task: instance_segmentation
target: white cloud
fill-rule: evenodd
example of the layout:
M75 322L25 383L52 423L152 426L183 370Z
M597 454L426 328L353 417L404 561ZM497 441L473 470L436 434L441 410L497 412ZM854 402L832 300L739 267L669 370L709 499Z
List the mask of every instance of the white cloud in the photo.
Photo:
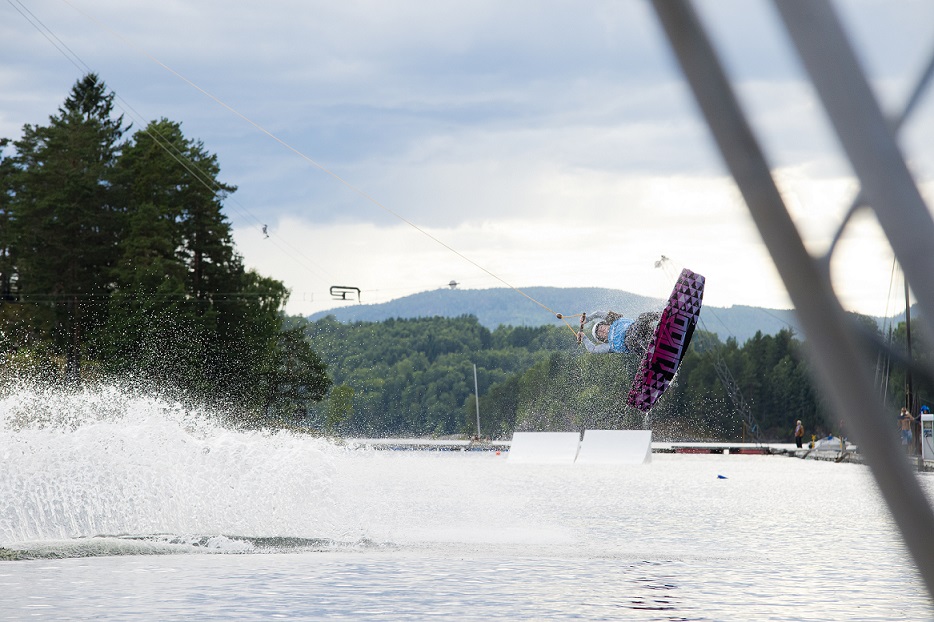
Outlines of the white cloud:
M674 271L686 266L709 276L709 305L756 304L787 308L787 300L755 231L729 180L663 178L605 182L604 189L627 198L625 206L584 206L560 219L487 219L448 228L415 228L398 222L384 228L368 224L317 225L290 217L275 224L267 241L255 227L237 230L237 242L251 266L263 273L279 275L294 292L288 311L305 314L335 306L326 293L330 285L340 284L361 287L366 302L381 302L398 296L441 287L453 279L469 288L551 286L592 286L617 288L649 296L666 297L674 276L653 266L663 254L675 261ZM602 201L595 191L598 180L586 179L593 205ZM726 215L707 221L702 216L715 208L727 208ZM689 219L688 229L678 224ZM301 249L301 257L288 249Z
M357 284L375 301L442 286L453 278L468 287L495 287L501 283L413 229L165 70L145 55L160 60L371 197L516 286L593 284L663 297L671 285L652 265L662 253L709 276L708 304L788 306L786 294L671 57L648 3L638 0L581 4L558 2L329 2L286 0L263 4L171 1L155 3L71 0L66 4L38 2L29 10L118 93L138 127L153 118L167 116L219 157L222 179L241 188L226 204L246 262L294 289L289 311L304 313L331 305L326 289L333 284ZM823 252L855 190L847 164L769 3L698 2L720 50L809 250ZM16 138L24 123L46 123L81 73L9 3L0 7L0 136ZM926 59L934 33L934 4L856 0L838 5L887 109L897 110ZM848 303L877 314L891 253L872 221L853 224L834 262L835 277ZM901 139L918 181L929 185L934 167L932 105L925 101ZM262 223L276 235L262 238Z

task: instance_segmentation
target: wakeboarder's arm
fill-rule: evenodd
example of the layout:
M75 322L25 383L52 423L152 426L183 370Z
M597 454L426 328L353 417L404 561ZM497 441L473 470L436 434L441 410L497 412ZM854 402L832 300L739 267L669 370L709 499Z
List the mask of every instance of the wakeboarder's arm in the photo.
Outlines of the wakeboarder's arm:
M596 343L590 339L584 331L582 330L579 341L590 353L599 354L612 352L609 343ZM587 322L595 321L599 322L606 319L606 311L595 310L586 315Z
M602 354L611 352L610 344L604 343L597 344L592 341L585 335L583 335L581 341L582 345L586 348L588 352L595 354Z

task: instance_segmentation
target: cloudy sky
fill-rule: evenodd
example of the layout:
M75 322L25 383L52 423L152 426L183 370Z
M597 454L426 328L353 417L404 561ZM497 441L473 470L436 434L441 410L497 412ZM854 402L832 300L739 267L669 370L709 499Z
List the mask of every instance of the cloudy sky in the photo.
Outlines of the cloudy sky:
M92 69L116 93L118 107L136 129L161 116L181 123L183 132L219 156L222 180L240 188L224 205L246 265L285 282L292 292L288 312L306 314L336 306L327 291L332 284L360 287L363 302L376 303L458 282L460 287L597 286L666 298L674 276L684 265L708 277L706 305L791 307L783 287L686 87L649 5L642 0L501 2L272 0L268 2L91 0L10 0L0 5L0 137L19 138L24 124L46 124L80 76ZM821 254L858 188L770 2L715 0L696 5L724 61L809 250ZM924 1L847 0L836 5L884 109L899 110L934 48L934 3ZM834 282L846 307L868 314L893 314L892 252L870 214L852 224L834 260ZM929 205L934 192L934 101L927 95L899 140Z

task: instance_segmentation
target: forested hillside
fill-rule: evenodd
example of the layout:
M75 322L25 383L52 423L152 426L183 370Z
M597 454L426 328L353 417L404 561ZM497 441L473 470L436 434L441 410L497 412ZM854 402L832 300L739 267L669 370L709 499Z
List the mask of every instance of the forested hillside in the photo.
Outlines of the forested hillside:
M658 439L750 440L756 431L746 426L716 368L728 369L757 424L762 440L790 440L796 418L803 421L809 434L841 433L837 426L827 423L821 398L810 377L801 341L788 329L773 335L758 334L742 345L732 338L723 343L712 332L697 331L676 380L648 419L625 403L638 360L634 355L591 355L577 345L573 333L565 327L500 327L491 332L470 315L457 318L428 318L342 324L329 316L309 325L308 336L326 363L336 386L331 397L312 410L310 425L331 433L356 436L388 436L476 434L476 405L473 394L473 364L477 364L482 437L509 438L514 430L574 431L589 428L638 428L650 424ZM904 372L891 369L888 373L889 398L894 407L903 398ZM904 344L904 324L893 337ZM872 318L862 318L869 328L875 327ZM332 404L334 394L340 397L336 406Z
M343 412L334 412L329 399L316 410L317 423L333 433L376 436L400 435L447 435L472 432L464 418L465 404L474 391L473 365L477 366L478 382L482 391L523 372L552 353L577 345L567 327L502 327L492 332L470 315L457 318L432 318L344 324L329 317L310 324L308 331L310 341L327 365L338 395L353 398Z
M314 314L308 318L312 321L331 315L344 323L361 321L376 322L393 318L455 317L465 314L474 315L481 324L492 330L501 325L514 326L563 326L562 322L525 297L508 288L494 288L479 290L441 289L423 292L378 304L359 304L354 301L328 311ZM603 288L582 288L529 287L523 290L537 300L557 311L569 314L592 311L596 309L612 309L628 317L634 317L642 312L661 309L665 301L641 296L620 290ZM798 323L792 311L744 306L721 308L705 306L701 328L717 334L723 342L733 337L742 344L758 332L773 335L786 328L798 332Z

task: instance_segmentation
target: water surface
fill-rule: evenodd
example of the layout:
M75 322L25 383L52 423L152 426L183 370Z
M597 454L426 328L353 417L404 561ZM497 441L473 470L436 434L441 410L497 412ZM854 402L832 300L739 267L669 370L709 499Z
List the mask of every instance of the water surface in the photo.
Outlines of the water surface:
M182 620L343 619L351 620L452 619L819 620L931 619L934 609L864 466L772 456L654 454L651 464L637 466L516 464L492 452L400 452L353 449L301 435L230 431L180 406L115 394L36 404L23 395L0 402L0 547L19 560L0 562L0 619ZM931 477L921 474L926 490L932 490Z

